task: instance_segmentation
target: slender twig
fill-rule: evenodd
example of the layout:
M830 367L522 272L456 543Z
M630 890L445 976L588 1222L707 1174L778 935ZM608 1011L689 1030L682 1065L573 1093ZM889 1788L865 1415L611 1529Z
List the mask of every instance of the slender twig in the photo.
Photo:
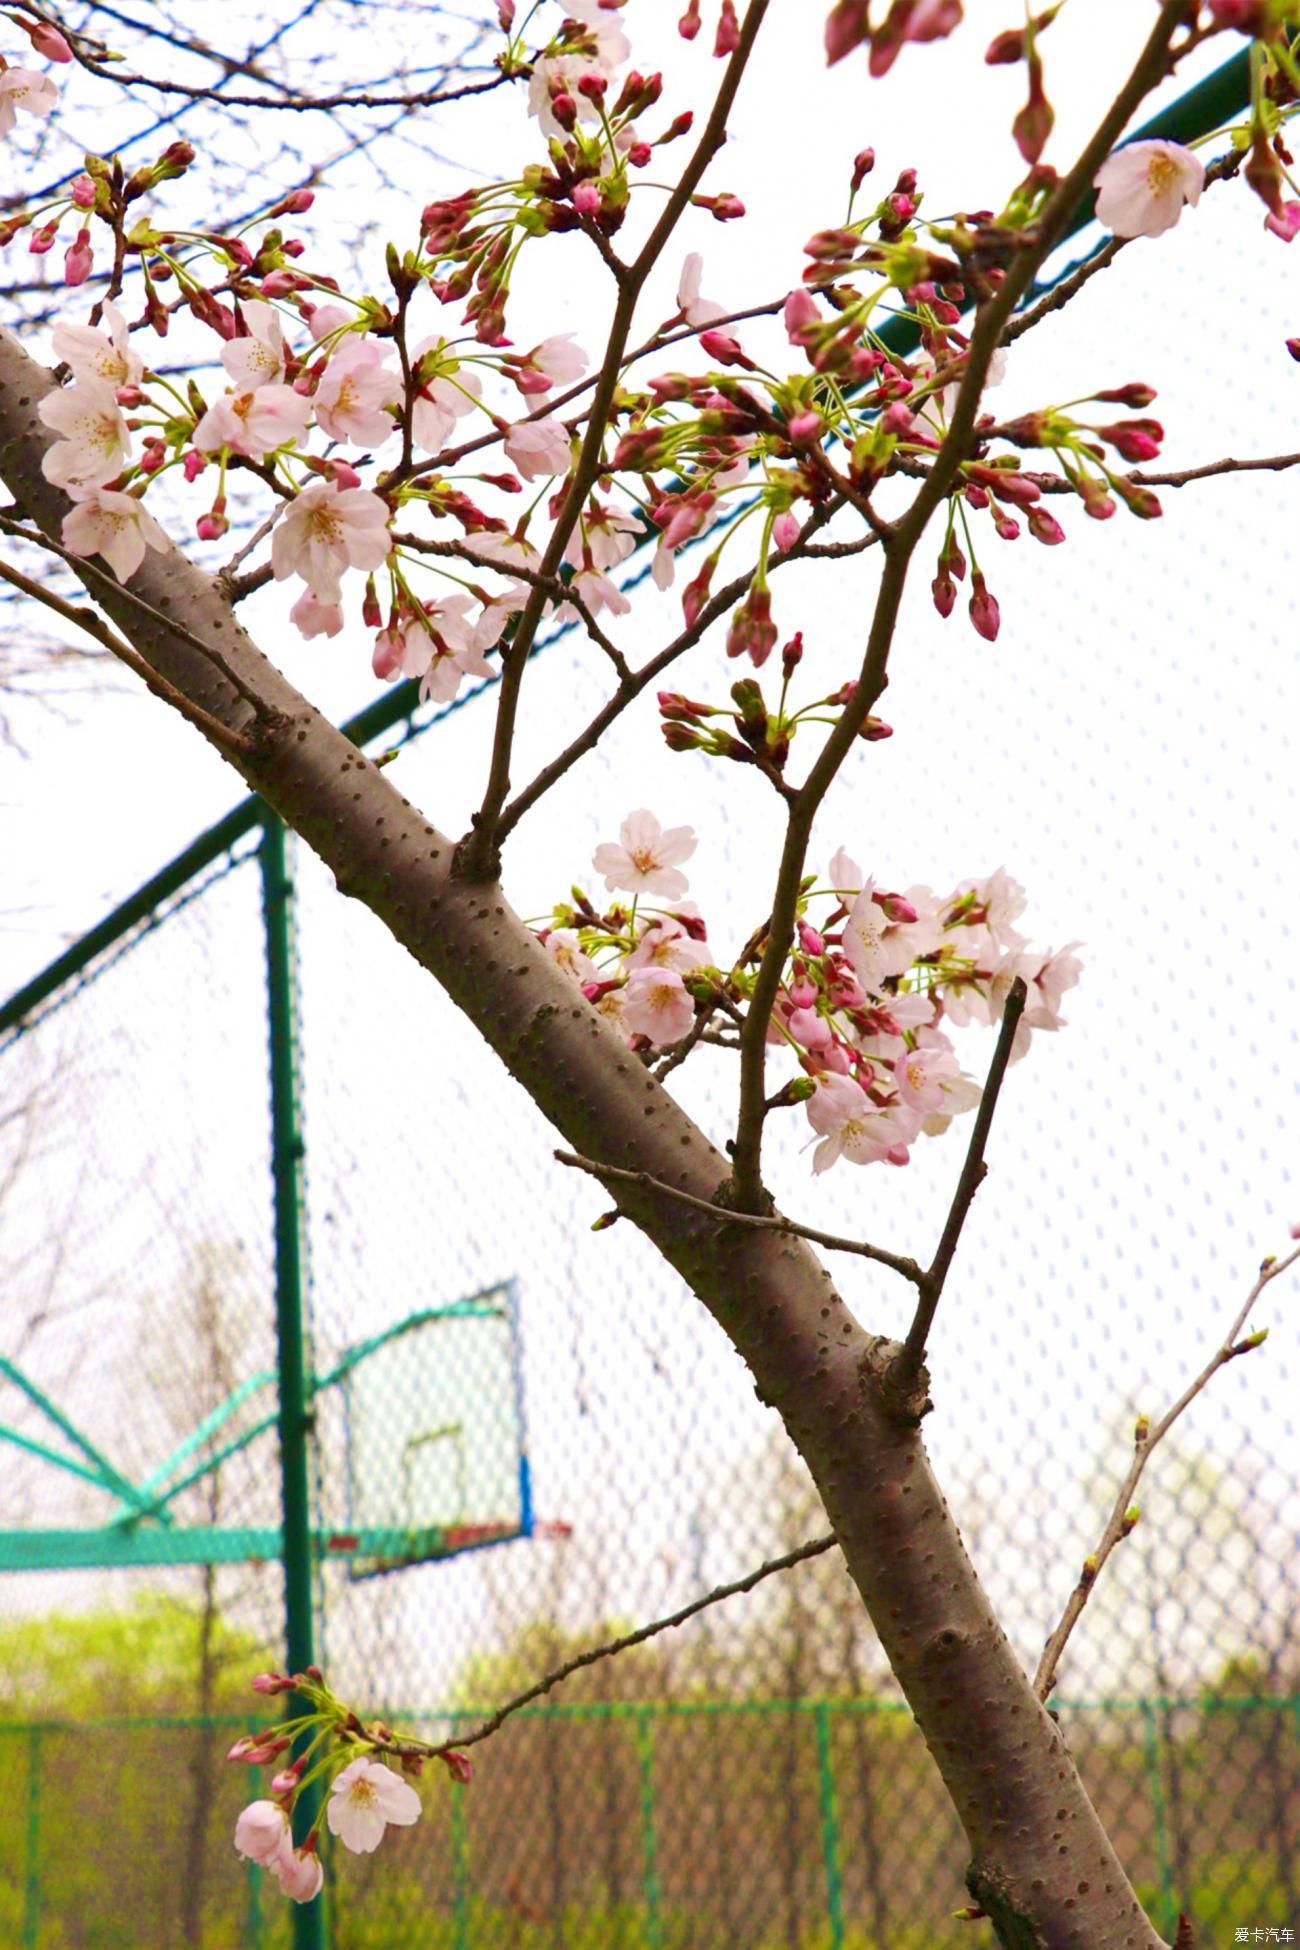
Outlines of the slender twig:
M1010 345L1042 322L1044 318L1066 306L1101 271L1107 268L1130 240L1113 235L1082 260L1035 303L1012 318L1003 329L1000 342L1002 346Z
M616 274L618 294L610 335L592 400L586 433L538 570L543 577L555 577L588 495L603 470L605 434L636 306L644 284L726 134L726 122L770 0L749 0L735 49L728 60L712 107L691 157L636 260ZM509 649L504 655L488 780L470 833L457 851L457 871L472 879L493 878L499 866L499 823L510 789L510 767L520 692L530 650L545 606L545 596L535 587L521 614Z
M631 672L584 728L505 806L498 824L498 838L503 841L527 811L583 756L594 748L608 729L651 682L695 644L749 586L754 571L749 567L715 592L698 613L695 620L637 670ZM794 544L768 563L769 576L811 552L807 540L825 526L842 504L835 502L814 510ZM858 552L876 541L872 535L854 544L841 545L844 553Z
M1232 473L1255 471L1282 471L1300 464L1300 452L1269 457L1241 460L1229 458L1180 471L1161 475L1140 471L1132 471L1126 478L1138 486L1162 486L1175 488L1204 479Z
M265 702L254 688L234 670L225 656L174 619L167 616L91 558L74 554L42 532L0 515L0 529L59 558L81 578L88 577L123 599L173 637L199 652L223 675L241 697L251 705L259 718L267 716Z
M1048 1638L1034 1678L1034 1689L1044 1701L1055 1686L1061 1655L1101 1571L1118 1542L1132 1532L1140 1514L1132 1502L1133 1494L1154 1449L1221 1367L1263 1343L1267 1329L1241 1338L1245 1324L1265 1286L1300 1260L1300 1245L1280 1260L1272 1256L1263 1262L1256 1280L1217 1351L1161 1419L1153 1424L1141 1416L1135 1429L1135 1453L1117 1495L1098 1546L1085 1562L1079 1579L1066 1604L1060 1623Z
M917 1307L895 1370L896 1380L906 1388L919 1376L933 1319L972 1201L988 1170L983 1156L1016 1033L1027 998L1027 985L1019 976L1013 982L1004 1009L1000 1031L962 1169L934 1259L920 1281Z
M1170 44L1185 15L1183 0L1166 0L1133 69L1069 172L1062 178L1037 224L1028 232L996 292L978 310L945 440L915 498L882 540L884 564L857 686L790 809L772 903L771 931L751 995L740 1055L740 1096L733 1150L733 1182L738 1206L761 1211L763 1196L761 1157L764 1118L766 1037L793 932L814 817L885 686L890 652L911 559L932 516L950 490L969 447L989 363L1009 319L1091 183L1096 170L1144 97L1168 72Z
M748 1592L767 1578L828 1551L837 1543L834 1535L830 1534L808 1541L777 1558L767 1560L743 1578L715 1588L675 1612L612 1641L598 1645L572 1657L496 1710L492 1715L469 1733L457 1735L436 1745L367 1728L364 1736L367 1746L398 1756L438 1757L476 1744L495 1734L510 1716L537 1700L573 1674L644 1643L663 1632L678 1627L711 1606Z
M600 1179L633 1184L666 1196L708 1215L723 1224L778 1231L803 1238L829 1249L854 1254L884 1265L919 1287L924 1275L915 1260L863 1242L833 1235L791 1220L780 1214L756 1214L737 1211L700 1198L674 1187L646 1172L607 1165L574 1153L556 1149L553 1155L560 1163L583 1170Z
M0 561L0 578L67 621L96 640L144 681L149 690L177 711L223 751L236 756L248 756L256 750L254 740L228 726L196 704L159 674L93 610L73 603L46 588L5 562Z

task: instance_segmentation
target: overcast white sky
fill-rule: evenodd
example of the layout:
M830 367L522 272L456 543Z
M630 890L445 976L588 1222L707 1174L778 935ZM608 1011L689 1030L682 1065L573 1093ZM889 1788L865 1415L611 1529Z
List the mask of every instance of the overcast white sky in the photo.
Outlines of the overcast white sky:
M814 861L844 843L888 884L949 884L1003 864L1027 886L1035 940L1083 940L1086 969L1065 1030L1014 1071L935 1347L934 1453L1013 1631L1032 1648L1101 1514L1083 1488L1123 1414L1157 1406L1207 1353L1260 1260L1299 1215L1295 902L1300 845L1293 730L1300 717L1294 596L1297 475L1228 479L1166 494L1163 522L1092 524L1070 511L1064 548L990 545L984 564L1004 617L996 646L934 616L920 569L904 612L885 711L897 734L849 767L821 821ZM478 1043L366 917L343 911L315 866L305 863L304 986L318 1331L328 1350L407 1311L517 1272L527 1328L527 1382L542 1514L572 1519L604 1562L606 1608L640 1612L692 1574L688 1524L769 1436L736 1360L625 1227L591 1237L600 1195L547 1164L549 1136ZM17 1236L33 1243L55 1208L124 1269L139 1248L149 1272L114 1280L93 1319L118 1320L175 1276L180 1248L206 1231L256 1232L260 1023L241 954L255 951L250 869L189 963L131 957L96 993L104 1034L128 1038L130 1060L96 1067L75 1116L122 1183L97 1177L70 1148L30 1190ZM858 59L825 74L804 0L779 0L712 184L741 192L752 215L725 228L698 214L645 305L648 323L668 315L683 250L704 251L706 292L739 309L795 282L803 236L839 215L850 156L872 141L881 185L916 165L933 209L998 202L1017 172L1007 130L1019 76L980 67L977 51L1016 9L976 0L951 44L906 51L889 85L870 84ZM1157 387L1170 465L1300 449L1300 373L1280 345L1300 328L1300 252L1263 235L1257 203L1220 188L1166 238L1131 249L1075 306L1015 348L999 404L1017 411L1140 377ZM6 861L0 992L8 993L238 798L237 780L191 732L124 678L115 693L14 710L29 757L4 754L0 839ZM763 913L777 824L752 777L664 753L650 708L556 790L510 846L506 887L521 912L543 911L638 804L700 832L691 885L718 944L738 943ZM1267 1520L1266 1556L1280 1565L1297 1527L1296 1294L1276 1294L1268 1351L1232 1366L1186 1424L1185 1452L1233 1465L1252 1513L1225 1550L1232 1588L1168 1623L1196 1666L1202 1645L1281 1628L1278 1574L1267 1568L1239 1624L1244 1558ZM813 1185L794 1118L773 1169L780 1203L815 1224L922 1252L936 1234L961 1157L955 1141L921 1145L908 1172L840 1170ZM1075 1L1044 44L1062 164L1091 125L1154 10L1127 0ZM869 563L773 584L778 620L806 628L809 671L839 682L857 655L875 573ZM297 683L340 717L373 694L364 635L298 643L278 589L248 604L246 622ZM491 721L479 704L399 758L396 782L447 830L459 831L477 797ZM518 776L589 712L604 676L565 643L530 672ZM411 187L420 202L528 153L521 107L504 99L446 125L460 168ZM576 239L527 295L540 332L572 329L594 351L608 298ZM407 1580L409 1605L460 1618L436 1670L443 1677L474 1629L484 1570L469 1562ZM640 66L660 65L687 90L711 65L642 0L631 12ZM905 1294L855 1261L837 1272L864 1318L884 1332L906 1325ZM725 1576L771 1538L761 1509L714 1520L707 1570ZM1134 1683L1135 1613L1090 1646L1093 1684ZM720 1133L731 1082L717 1069L684 1080L683 1096ZM620 639L639 657L677 612L650 591ZM680 688L708 696L731 678L716 642L682 672ZM153 1228L126 1192L131 1144L149 1161ZM521 1604L537 1566L511 1547ZM238 1030L223 998L231 982L244 1000Z

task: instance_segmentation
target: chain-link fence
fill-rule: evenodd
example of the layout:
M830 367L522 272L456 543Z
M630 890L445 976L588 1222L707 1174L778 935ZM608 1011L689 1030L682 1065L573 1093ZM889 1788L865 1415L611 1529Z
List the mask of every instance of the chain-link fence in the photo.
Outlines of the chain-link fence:
M249 1778L220 1759L249 1716L248 1674L284 1657L286 1535L273 1390L287 1254L300 1274L314 1439L301 1454L315 1652L361 1711L440 1732L469 1724L582 1645L668 1610L824 1527L810 1487L718 1330L628 1226L592 1233L600 1192L553 1162L549 1131L424 976L303 852L291 868L301 993L287 1014L269 989L264 831L255 808L233 815L0 1014L0 1188L6 1321L0 1526L10 1540L0 1611L0 1941L38 1950L285 1944L290 1912L236 1868L228 1836ZM904 736L851 766L834 807L841 838L892 882L1012 868L1051 938L1085 937L1086 973L1066 1032L1012 1074L934 1347L931 1445L978 1568L1027 1662L1058 1615L1127 1460L1135 1412L1160 1409L1216 1344L1257 1264L1295 1216L1297 1006L1291 891L1300 882L1296 774L1275 728L1300 721L1290 580L1294 524L1272 490L1241 478L1220 499L1183 504L1135 567L1097 530L1017 567L1016 604L1054 617L1031 661L944 634L920 595L905 611L889 715L949 758L951 792L919 787ZM482 1745L468 1790L430 1779L423 1823L331 1876L326 1912L335 1949L914 1950L964 1942L961 1838L834 1553L577 1678ZM1059 1696L1063 1725L1122 1855L1165 1931L1183 1908L1216 1950L1242 1928L1300 1931L1300 1660L1294 1624L1300 1489L1294 1332L1276 1332L1265 1351L1231 1365L1155 1459L1143 1488L1143 1519L1108 1570L1068 1651ZM715 941L742 941L761 914L775 818L729 773L665 755L656 805L705 835L691 875ZM772 1175L783 1210L917 1252L937 1236L957 1167L949 1144L923 1148L909 1173L834 1173L811 1189L795 1120L773 1130ZM645 727L632 721L551 794L546 825L512 843L511 882L542 913L629 809L624 779L646 775ZM400 787L454 827L482 758L489 705L430 716L401 697L356 726L358 742L394 744ZM1244 338L1252 306L1241 241L1206 198L1200 257L1164 239L1158 315ZM1153 271L1129 252L1107 272L1109 314L1072 305L1050 354L1060 393L1112 382L1128 347L1103 318L1153 316ZM602 674L557 645L530 669L519 764L602 703ZM1202 343L1172 388L1209 455L1238 445L1243 382L1206 399ZM724 1057L705 1050L674 1079L693 1113L722 1133L735 1086ZM859 1260L835 1270L859 1316L884 1333L906 1327L906 1296ZM857 642L862 592L849 583L818 599L827 642Z

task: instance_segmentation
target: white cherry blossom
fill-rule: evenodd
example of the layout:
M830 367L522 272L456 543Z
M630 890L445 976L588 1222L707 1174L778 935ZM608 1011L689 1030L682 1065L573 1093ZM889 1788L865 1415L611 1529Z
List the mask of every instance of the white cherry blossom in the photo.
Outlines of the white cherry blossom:
M383 1764L361 1757L348 1764L333 1781L326 1813L327 1826L352 1852L371 1853L378 1847L387 1825L412 1825L422 1812L419 1796L411 1786Z
M690 827L661 828L659 820L646 809L631 812L620 827L619 844L601 843L592 858L595 871L604 876L607 890L621 889L637 895L651 894L677 901L687 892L688 878L678 870L680 863L690 858L697 847L696 835Z
M131 348L125 317L116 306L106 302L102 314L107 331L77 324L60 324L55 327L52 336L53 348L57 358L68 365L75 381L97 382L115 389L137 382L144 371L143 358Z
M809 1122L822 1139L814 1151L813 1170L820 1175L842 1157L860 1165L878 1162L907 1163L908 1147L920 1130L920 1115L902 1103L881 1108L873 1104L859 1084L846 1076L822 1074L817 1081L817 1087L806 1106Z
M445 363L446 368L419 388L411 412L412 441L423 451L435 455L444 447L457 419L472 411L481 394L481 382L477 375L448 353ZM445 339L434 337L424 341L416 350L412 363L416 368L426 354L442 352L446 346Z
M1204 166L1192 151L1175 142L1161 140L1131 142L1112 153L1101 166L1093 182L1097 192L1096 215L1117 237L1158 236L1177 224L1185 204L1197 205L1204 185Z
M42 458L42 472L52 484L70 490L104 485L121 472L131 459L130 436L112 388L99 382L86 381L48 394L40 401L39 414L44 424L63 437Z
M527 481L567 473L571 459L571 440L568 432L561 422L552 417L538 420L525 420L512 425L503 442L505 455Z
M303 441L311 416L311 402L288 386L273 383L243 392L226 392L207 409L194 428L193 444L200 453L216 452L225 447L232 452L259 461L278 448Z
M568 385L581 378L589 363L587 355L572 333L550 335L527 354L527 363L552 381L556 385Z
M242 302L241 312L249 334L227 342L221 352L222 365L239 391L250 391L264 385L278 384L284 381L286 365L282 321L276 309L264 300L247 299Z
M142 502L131 494L97 487L81 492L74 507L62 520L62 539L64 547L77 556L102 555L120 582L125 583L140 567L147 548L162 550L168 546L168 536Z
M16 111L20 110L34 117L43 118L50 114L58 98L58 88L47 74L13 65L0 73L0 134L8 133L15 125Z
M686 257L676 293L678 307L687 323L696 328L702 328L725 316L725 307L713 300L701 297L700 293L703 259L699 252L691 252Z

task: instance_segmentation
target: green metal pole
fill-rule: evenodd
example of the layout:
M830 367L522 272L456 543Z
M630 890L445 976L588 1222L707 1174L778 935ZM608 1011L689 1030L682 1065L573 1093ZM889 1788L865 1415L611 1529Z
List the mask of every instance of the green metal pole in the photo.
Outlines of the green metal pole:
M311 1519L308 1438L312 1419L304 1321L304 1242L303 1153L293 930L293 889L284 824L268 809L264 813L261 852L269 1017L276 1298L287 1669L299 1672L314 1661ZM322 1898L294 1908L293 1935L295 1950L326 1950L328 1935ZM320 1807L319 1788L311 1788L299 1799L299 1841L316 1825ZM289 1716L309 1709L308 1703L291 1694L285 1703Z
M42 1730L33 1726L28 1735L28 1787L23 1941L23 1950L37 1950L40 1927L41 1890L40 1849L42 1770L43 1751Z
M845 1932L843 1909L843 1886L839 1862L838 1825L831 1738L830 1709L825 1700L818 1702L815 1709L816 1742L822 1849L826 1879L827 1905L831 1950L844 1950Z
M453 1884L453 1950L473 1950L470 1932L471 1913L470 1902L468 1835L464 1791L458 1784L453 1784L450 1793L450 1820Z
M639 1706L634 1709L639 1780L642 1852L642 1874L647 1924L646 1940L651 1950L663 1950L664 1938L660 1907L661 1891L658 1867L653 1770L653 1726L650 1708Z
M1172 1869L1158 1725L1152 1701L1144 1696L1141 1701L1146 1766L1153 1813L1154 1847L1162 1913L1158 1924L1166 1934L1172 1935L1177 1923L1178 1910Z

